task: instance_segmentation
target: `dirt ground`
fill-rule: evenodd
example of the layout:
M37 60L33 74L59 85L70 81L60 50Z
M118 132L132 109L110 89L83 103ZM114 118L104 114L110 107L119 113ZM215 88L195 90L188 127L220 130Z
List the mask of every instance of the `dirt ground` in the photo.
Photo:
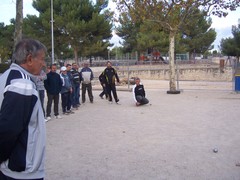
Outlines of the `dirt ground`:
M98 85L94 85L94 103L92 104L88 101L71 115L63 116L63 119L54 119L46 123L47 133L46 180L194 180L239 180L240 178L240 143L240 113L239 109L240 99L240 95L232 91L232 83L220 82L179 82L179 88L182 92L178 95L170 95L165 92L168 90L168 81L155 81L143 80L148 98L151 104L139 107L135 107L131 92L127 91L127 87L118 87L118 94L121 105L114 104L110 104L104 99L100 99L99 94L100 93Z

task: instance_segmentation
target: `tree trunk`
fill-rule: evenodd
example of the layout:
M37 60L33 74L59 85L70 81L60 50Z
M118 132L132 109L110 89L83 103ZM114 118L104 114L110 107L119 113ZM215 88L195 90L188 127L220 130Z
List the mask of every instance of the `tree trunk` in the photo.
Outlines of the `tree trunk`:
M76 63L78 64L78 48L74 47L74 58Z
M22 32L23 16L23 0L17 0L16 3L16 19L15 26L14 41L14 49L16 45L22 38Z
M176 33L174 31L170 31L169 40L170 40L169 49L169 79L170 77L169 82L170 90L166 92L169 94L178 94L181 92L176 89L176 83L175 70L176 72L175 63L175 55L174 57L175 51L175 37Z

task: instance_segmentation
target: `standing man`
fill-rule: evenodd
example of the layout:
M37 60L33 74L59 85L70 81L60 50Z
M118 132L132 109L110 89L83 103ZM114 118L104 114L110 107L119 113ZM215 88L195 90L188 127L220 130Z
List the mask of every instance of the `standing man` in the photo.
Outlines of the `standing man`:
M133 91L133 96L136 103L136 106L145 105L143 104L148 104L149 102L149 100L145 97L146 93L145 95L145 90L143 84L140 83L140 80L137 76L135 79L135 84L132 89Z
M72 73L73 81L73 93L72 104L73 108L77 109L80 105L80 81L81 83L80 73L78 71L78 66L75 62L74 64L73 62L71 72Z
M71 64L67 64L66 67L67 71L66 69L67 73L67 74L70 80L72 86L72 90L70 94L70 98L68 102L68 106L71 108L73 104L72 105L73 99L73 77L71 72L72 66Z
M55 71L57 71L57 67L56 64L52 64L50 68L51 68L51 70L47 75L47 79L44 81L44 85L47 92L47 96L48 98L46 111L47 121L51 120L51 115L52 101L54 101L54 114L56 119L60 119L62 118L59 114L59 107L58 109L59 103L59 94L61 90L62 86L62 81L59 74Z
M102 72L99 76L99 80L102 87L102 91L99 95L99 96L102 100L103 99L104 94L107 100L108 98L108 94L106 88L106 79L104 75L103 74Z
M67 115L71 113L73 113L70 109L71 107L69 103L70 98L72 90L72 86L69 76L67 74L67 69L64 65L62 68L61 66L61 73L60 75L62 79L63 84L62 85L61 93L62 107L63 114Z
M85 61L84 66L80 72L80 76L82 81L82 103L85 103L86 98L85 100L86 89L88 92L88 94L90 102L93 103L93 99L92 88L91 79L92 81L94 77L93 74L92 70L89 68L89 64L86 62Z
M45 65L45 55L46 49L44 45L38 41L30 39L24 39L17 44L14 52L11 66L5 73L0 76L0 156L0 180L18 180L22 179L43 180L44 176L45 146L46 141L44 116L38 92L31 76L39 75L42 69Z
M109 60L107 63L107 67L103 72L104 77L105 75L106 83L106 87L108 95L108 99L111 104L112 102L112 98L111 91L112 93L116 103L118 104L119 101L116 91L115 78L119 84L120 81L117 73L117 72L112 66L111 62Z
M45 116L45 111L44 104L45 92L44 81L47 77L45 71L43 70L41 70L40 75L39 75L34 78L36 85L39 95L39 96L41 103L44 114L44 118Z

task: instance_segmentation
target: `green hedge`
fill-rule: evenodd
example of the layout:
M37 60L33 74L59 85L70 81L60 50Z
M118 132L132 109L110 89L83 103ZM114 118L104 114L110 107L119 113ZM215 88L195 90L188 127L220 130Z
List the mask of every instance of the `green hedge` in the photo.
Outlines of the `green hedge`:
M10 64L0 64L0 73L4 73L10 66Z

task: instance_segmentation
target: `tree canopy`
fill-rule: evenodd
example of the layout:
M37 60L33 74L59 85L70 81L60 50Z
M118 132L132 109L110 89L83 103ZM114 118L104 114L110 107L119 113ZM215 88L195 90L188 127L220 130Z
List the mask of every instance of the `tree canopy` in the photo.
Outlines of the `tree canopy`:
M220 44L220 48L223 54L227 55L228 56L236 56L239 61L240 53L240 24L237 28L237 26L233 26L232 29L232 33L233 37L231 38L232 37L226 38L221 40Z
M186 25L190 24L193 18L198 15L197 9L201 10L206 15L212 14L221 17L227 15L227 10L234 10L240 6L239 2L235 0L222 1L210 0L169 0L158 1L152 0L119 0L115 0L118 9L121 13L130 15L132 20L136 22L143 21L153 21L169 34L169 59L170 79L169 86L170 84L170 89L169 93L176 93L176 83L174 58L175 50L175 41L178 34L182 27Z

